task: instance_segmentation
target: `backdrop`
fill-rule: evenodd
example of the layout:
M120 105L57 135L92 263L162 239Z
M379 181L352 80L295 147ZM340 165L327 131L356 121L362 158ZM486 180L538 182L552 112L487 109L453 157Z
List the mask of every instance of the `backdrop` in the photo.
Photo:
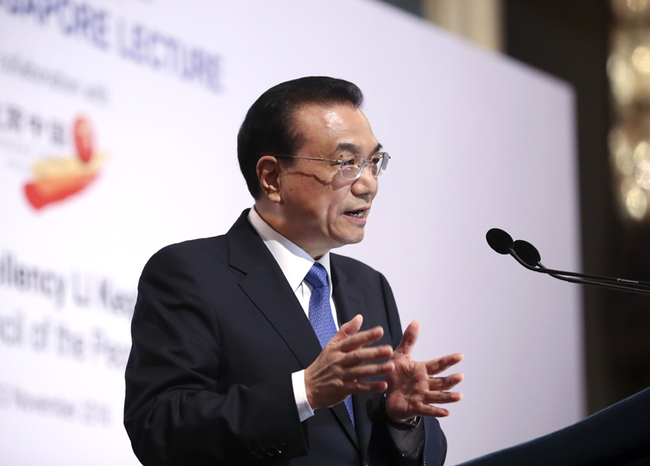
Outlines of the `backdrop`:
M495 226L538 245L548 266L573 270L578 267L573 95L567 85L504 58L473 48L415 18L378 2L341 0L308 3L300 0L224 2L194 1L0 1L0 436L1 464L137 465L122 425L123 371L130 346L129 326L139 274L149 255L170 242L224 233L242 210L252 205L236 163L236 132L249 106L267 87L303 75L331 75L356 82L367 95L364 109L380 142L392 156L390 170L382 179L363 243L338 251L363 260L386 274L394 289L404 325L416 318L423 324L416 356L425 359L463 351L464 398L442 422L449 441L449 465L538 436L576 421L583 416L583 395L579 289L530 272L489 250L484 233Z

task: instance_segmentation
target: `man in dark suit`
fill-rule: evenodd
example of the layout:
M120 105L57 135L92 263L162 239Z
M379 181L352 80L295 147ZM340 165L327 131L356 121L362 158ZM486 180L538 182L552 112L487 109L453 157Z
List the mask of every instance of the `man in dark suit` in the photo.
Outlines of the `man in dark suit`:
M333 248L361 241L373 198L378 191L377 177L385 170L389 158L375 138L361 109L362 93L354 84L331 78L313 76L283 83L268 90L251 107L240 130L237 149L241 168L255 202L253 209L245 211L226 235L171 245L154 255L143 270L132 326L133 346L126 372L125 424L138 458L146 465L235 464L266 463L288 465L344 465L443 464L447 445L436 418L448 415L447 410L431 405L459 401L461 394L448 391L463 379L461 374L435 376L460 361L463 355L455 354L424 362L413 361L410 354L419 334L419 324L411 323L403 334L391 289L382 274L357 261L330 253Z

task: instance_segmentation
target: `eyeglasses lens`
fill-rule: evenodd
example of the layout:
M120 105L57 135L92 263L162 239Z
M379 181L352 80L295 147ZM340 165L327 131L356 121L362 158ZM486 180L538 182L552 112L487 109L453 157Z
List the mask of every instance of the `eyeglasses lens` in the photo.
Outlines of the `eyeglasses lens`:
M368 165L372 176L376 177L380 175L385 171L388 159L383 152L374 156L370 159L367 159L361 155L354 155L345 157L341 160L340 169L342 177L349 180L353 180L358 178L364 168Z

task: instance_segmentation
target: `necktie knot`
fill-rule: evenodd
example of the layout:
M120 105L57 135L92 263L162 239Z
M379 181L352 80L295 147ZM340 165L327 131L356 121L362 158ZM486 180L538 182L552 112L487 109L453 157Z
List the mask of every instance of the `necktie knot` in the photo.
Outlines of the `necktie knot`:
M307 274L305 280L311 284L313 288L321 288L328 287L327 272L323 265L318 262L315 262Z

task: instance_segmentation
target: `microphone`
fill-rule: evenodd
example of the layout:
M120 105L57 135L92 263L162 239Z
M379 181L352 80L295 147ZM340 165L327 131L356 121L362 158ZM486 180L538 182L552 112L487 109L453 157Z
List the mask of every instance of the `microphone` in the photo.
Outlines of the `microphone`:
M502 255L510 254L518 262L527 269L540 273L545 273L557 279L573 283L603 287L604 288L650 295L650 283L640 281L571 272L549 269L541 263L541 257L538 250L529 242L522 240L513 241L511 236L503 230L493 228L488 231L486 235L487 242L493 250Z

